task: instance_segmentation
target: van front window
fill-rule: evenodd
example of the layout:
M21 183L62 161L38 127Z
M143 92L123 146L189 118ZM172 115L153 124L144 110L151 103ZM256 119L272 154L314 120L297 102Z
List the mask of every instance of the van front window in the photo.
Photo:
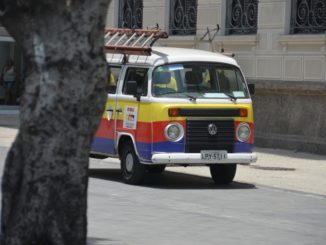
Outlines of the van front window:
M152 92L153 96L158 97L181 98L187 97L202 98L248 98L249 96L245 82L241 72L237 67L231 65L206 63L180 63L176 64L172 64L160 66L153 71L152 82Z

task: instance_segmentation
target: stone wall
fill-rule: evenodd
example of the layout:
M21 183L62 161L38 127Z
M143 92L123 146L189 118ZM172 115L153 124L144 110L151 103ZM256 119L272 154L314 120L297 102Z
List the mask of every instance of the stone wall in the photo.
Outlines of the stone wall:
M256 93L253 97L254 110L255 116L255 144L259 146L266 147L283 148L298 151L303 151L321 154L326 154L326 83L316 82L305 83L299 82L279 82L279 83L267 81L248 81L256 85Z

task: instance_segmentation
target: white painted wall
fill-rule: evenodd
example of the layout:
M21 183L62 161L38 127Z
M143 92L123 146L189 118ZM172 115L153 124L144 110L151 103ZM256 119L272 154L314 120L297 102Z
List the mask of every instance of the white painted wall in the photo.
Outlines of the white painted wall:
M194 48L209 50L218 51L222 48L227 52L234 52L237 60L241 66L247 78L251 79L266 80L303 81L317 81L326 82L326 34L312 35L288 35L289 31L291 11L291 0L259 0L258 11L258 30L256 35L235 35L225 36L226 4L228 0L198 0L197 19L197 35L193 36L170 36L168 40L162 40L159 44L163 46L172 46ZM144 28L152 28L158 23L161 28L168 31L169 25L169 1L143 0L143 24ZM112 0L108 10L106 25L108 27L117 27L118 23L119 4L119 0ZM216 24L220 25L221 29L212 44L206 41L199 41L206 31L207 27L211 29L216 28ZM12 41L12 39L1 26L0 29L0 41ZM0 52L4 55L4 49Z
M326 82L326 34L314 35L288 35L289 31L291 12L291 0L259 0L258 11L258 29L257 34L248 36L236 35L225 36L226 2L229 0L198 0L197 25L197 36L170 36L168 40L159 41L161 46L171 46L196 48L217 51L224 47L226 52L232 52L236 54L236 58L241 66L247 78L261 80L294 81L317 81ZM157 22L161 28L167 31L169 26L169 0L164 1L144 0L143 19L143 28L155 26ZM109 8L108 13L107 26L113 27L117 27L118 13L118 0L113 0ZM205 32L207 27L214 28L220 23L221 29L211 46L208 42L198 42Z

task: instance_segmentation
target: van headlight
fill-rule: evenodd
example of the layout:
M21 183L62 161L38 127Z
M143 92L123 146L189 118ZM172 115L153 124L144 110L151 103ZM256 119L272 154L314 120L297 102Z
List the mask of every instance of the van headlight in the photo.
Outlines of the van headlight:
M170 141L174 142L178 141L183 138L184 134L184 131L182 126L178 123L169 123L165 128L165 137Z
M246 123L240 123L237 128L236 133L237 139L241 142L245 142L249 139L251 132L249 125Z

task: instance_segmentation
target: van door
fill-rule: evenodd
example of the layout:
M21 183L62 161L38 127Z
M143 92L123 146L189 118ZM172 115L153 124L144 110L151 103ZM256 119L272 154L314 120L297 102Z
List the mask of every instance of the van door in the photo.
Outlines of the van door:
M103 154L111 156L116 156L117 154L115 147L116 137L116 106L117 90L118 82L121 76L121 66L109 66L110 74L107 80L108 86L108 95L105 107L105 110L103 114L101 122L98 128L92 143L92 152L97 153Z
M119 113L117 127L117 134L121 135L125 135L133 138L135 150L141 160L144 160L145 156L150 154L151 148L151 125L146 118L149 113L146 108L147 103L144 103L148 93L148 68L144 67L128 67L126 71L121 89L121 93L117 97L117 105L116 109ZM130 89L131 84L133 87L133 95Z

